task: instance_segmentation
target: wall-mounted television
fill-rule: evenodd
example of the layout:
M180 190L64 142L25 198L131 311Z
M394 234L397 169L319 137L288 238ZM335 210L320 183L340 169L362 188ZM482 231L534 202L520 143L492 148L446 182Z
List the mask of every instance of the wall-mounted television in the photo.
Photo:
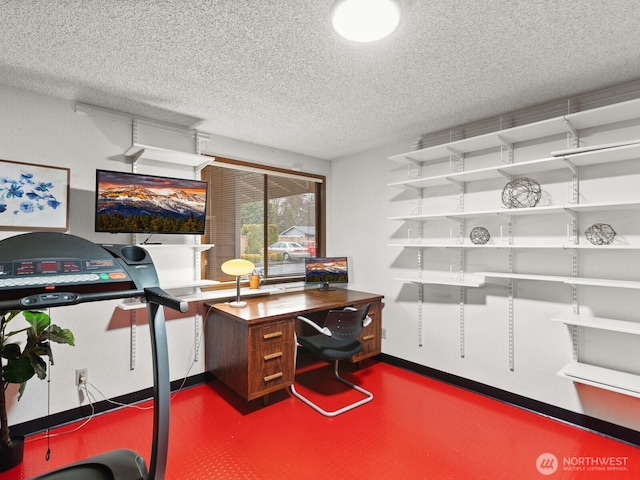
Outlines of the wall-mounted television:
M96 170L95 215L95 231L113 233L183 234L203 235L205 230L208 182L199 180L174 178L151 175L103 170Z
M310 258L305 258L305 284L310 285L317 284L319 290L328 291L333 289L330 285L338 283L348 283L348 266L347 257L312 257Z

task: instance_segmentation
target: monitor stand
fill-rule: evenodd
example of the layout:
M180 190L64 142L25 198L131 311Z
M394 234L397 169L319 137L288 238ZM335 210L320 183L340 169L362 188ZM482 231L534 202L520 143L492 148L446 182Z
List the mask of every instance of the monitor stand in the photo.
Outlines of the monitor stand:
M318 286L318 290L321 291L334 291L335 289L336 288L332 288L328 282L326 282Z

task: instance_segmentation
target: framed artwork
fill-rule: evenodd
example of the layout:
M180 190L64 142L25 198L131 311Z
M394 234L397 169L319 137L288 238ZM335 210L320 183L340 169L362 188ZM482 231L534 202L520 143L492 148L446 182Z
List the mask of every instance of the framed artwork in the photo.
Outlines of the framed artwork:
M54 167L4 160L0 160L0 230L44 230L67 231L69 226L69 184L70 168Z

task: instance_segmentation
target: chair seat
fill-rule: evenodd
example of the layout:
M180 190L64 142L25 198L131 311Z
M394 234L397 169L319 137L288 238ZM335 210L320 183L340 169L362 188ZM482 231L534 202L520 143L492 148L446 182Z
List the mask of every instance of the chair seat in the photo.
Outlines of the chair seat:
M298 343L320 356L332 360L340 360L349 358L363 350L362 344L358 341L338 341L334 338L322 334L304 337L298 337Z

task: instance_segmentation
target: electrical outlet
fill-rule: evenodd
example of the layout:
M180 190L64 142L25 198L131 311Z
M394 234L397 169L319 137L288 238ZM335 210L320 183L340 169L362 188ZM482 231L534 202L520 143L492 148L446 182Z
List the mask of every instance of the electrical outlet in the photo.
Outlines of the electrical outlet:
M84 368L85 369L77 369L75 378L76 378L75 382L76 386L80 386L86 384L88 380L88 369Z

